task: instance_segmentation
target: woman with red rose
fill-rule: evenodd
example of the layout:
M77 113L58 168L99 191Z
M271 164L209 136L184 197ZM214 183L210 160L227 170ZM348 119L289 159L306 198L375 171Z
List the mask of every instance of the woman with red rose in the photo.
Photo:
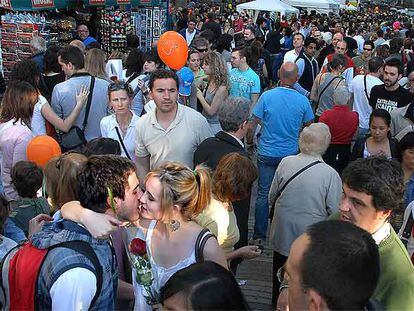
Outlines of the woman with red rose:
M200 234L204 229L192 220L211 202L211 179L208 169L200 166L192 170L178 163L167 162L158 168L148 173L145 179L145 191L140 199L141 204L140 219L134 222L135 228L130 227L126 229L125 241L129 252L136 256L141 254L148 258L151 268L152 277L151 288L158 294L160 289L174 273L198 261L208 260L213 261L227 268L226 258L216 239L211 237L208 233ZM103 216L84 211L77 203L73 202L62 207L64 217L82 223L97 236L103 236L109 234L108 230L115 229L109 223L114 224L118 222L108 215ZM147 302L146 297L148 293L136 279L137 272L134 268L133 277L135 300L134 310L150 310L153 308ZM196 259L196 242L199 236L206 241L203 248L197 247L201 255ZM144 240L145 242L146 254L144 254Z

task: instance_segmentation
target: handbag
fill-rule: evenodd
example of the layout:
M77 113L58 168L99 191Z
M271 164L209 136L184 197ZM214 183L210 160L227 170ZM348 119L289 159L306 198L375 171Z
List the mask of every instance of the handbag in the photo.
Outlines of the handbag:
M117 126L115 127L118 138L123 150L125 153L125 154L130 161L131 159L131 158L128 152L124 143L121 135Z
M197 237L195 245L195 255L196 261L197 263L202 262L204 262L204 256L203 254L205 245L210 238L215 237L207 228L204 228L199 234Z
M271 208L270 212L269 217L271 220L273 219L274 211L277 200L280 196L284 190L288 185L291 181L292 181L299 175L308 169L317 164L322 163L321 161L317 160L307 165L298 171L290 177L287 181L281 188L278 192L275 200L274 203Z
M86 145L87 143L84 133L87 123L90 110L93 93L93 90L95 82L95 77L92 76L89 91L86 107L84 119L82 129L75 125L71 127L69 131L61 136L61 142L60 144L63 152L71 150L78 149Z

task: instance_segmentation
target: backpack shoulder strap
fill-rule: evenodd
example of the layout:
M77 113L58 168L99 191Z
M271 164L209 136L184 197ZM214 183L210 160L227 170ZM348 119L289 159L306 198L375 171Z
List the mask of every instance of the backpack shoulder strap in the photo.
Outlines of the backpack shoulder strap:
M101 265L95 252L89 243L79 240L70 241L57 244L48 249L48 251L58 247L64 247L72 250L81 254L91 261L93 265L95 270L95 274L97 281L97 287L96 292L91 302L90 307L94 305L100 295L102 288L103 279L102 274L103 276L103 270Z
M414 220L412 211L410 211L409 216L409 217L405 226L402 233L401 238L400 238L405 247L407 248L408 242L411 237L412 233L413 226L414 224Z
M195 254L196 262L202 262L204 261L204 257L203 253L205 245L207 242L211 237L216 237L206 228L204 228L199 234L197 237L195 245Z
M91 79L89 91L89 95L88 95L84 119L83 124L83 131L85 130L87 125L88 119L89 114L92 100L93 95L93 91L95 83L95 77L91 75Z

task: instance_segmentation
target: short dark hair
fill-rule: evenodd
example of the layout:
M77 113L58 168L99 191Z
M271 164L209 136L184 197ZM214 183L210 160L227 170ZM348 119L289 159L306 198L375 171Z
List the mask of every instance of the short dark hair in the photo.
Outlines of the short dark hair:
M126 42L127 48L138 48L140 41L138 36L134 34L128 34L126 37Z
M383 37L384 33L382 29L378 29L376 32L377 36L379 37Z
M305 36L301 33L295 33L293 37L297 36L301 36L303 41L305 40Z
M241 58L246 57L247 53L247 51L246 47L242 46L238 46L240 47L236 47L232 49L232 52L238 52L240 57Z
M48 73L53 72L57 73L61 72L61 67L59 63L58 62L58 51L61 49L56 45L52 45L47 48L47 49L44 56L44 69L45 73Z
M308 37L305 39L304 46L307 47L311 44L313 43L314 44L317 46L318 46L318 40L316 38L312 37Z
M114 198L124 199L125 195L125 190L128 184L128 179L130 174L135 171L135 167L132 161L120 156L110 155L102 155L98 156L91 156L81 169L78 175L77 196L82 206L86 208L99 213L103 213L110 207L107 202L109 196L108 189L111 189Z
M178 77L174 71L163 69L159 69L152 73L151 74L149 82L149 89L152 90L155 81L159 79L172 79L176 82L177 90L179 86L179 81Z
M374 47L375 49L375 45L373 41L368 40L366 41L365 41L363 45L366 46L364 45L369 45L373 51Z
M374 73L378 72L378 70L382 68L384 65L384 60L380 57L374 57L370 59L368 63L369 72Z
M387 66L394 67L396 67L398 70L398 74L402 74L403 72L403 65L401 61L396 58L392 58L390 59L385 61L384 68Z
M376 210L383 211L400 211L404 203L403 197L405 186L404 186L402 170L399 163L395 161L390 161L384 157L378 156L374 156L363 159L358 159L350 163L344 170L342 174L342 182L355 191L362 192L372 196L373 205Z
M25 198L35 198L38 190L42 187L43 179L43 174L42 169L33 162L25 161L19 161L13 166L11 174L12 181L13 185L17 192L20 197Z
M374 109L370 115L369 120L369 125L371 125L373 118L376 117L383 119L385 123L389 126L391 125L391 116L389 112L387 110L383 109Z
M346 66L347 61L346 56L342 54L334 53L332 57L332 59L330 63L329 62L329 67L333 69L336 69L340 67L341 66Z
M166 283L161 289L160 296L160 300L162 304L169 298L180 292L184 293L189 307L194 310L250 310L239 286L232 273L215 262L209 261L204 262L195 263L175 273Z
M143 64L146 62L153 62L158 66L156 67L160 67L165 64L163 62L158 55L157 51L155 49L151 49L153 50L148 51L143 54L142 59Z
M0 194L0 232L3 232L4 230L4 224L7 219L9 215L9 203L5 196L2 194Z
M69 45L68 45L59 50L58 55L60 58L61 62L65 63L66 64L71 63L74 67L74 68L78 70L83 69L85 64L84 59L84 55L81 50L77 47Z
M399 150L398 158L401 163L402 161L402 156L405 151L414 147L414 132L408 132L398 143L398 152Z
M348 222L336 220L329 220L313 224L305 231L311 241L303 255L300 269L303 288L311 288L317 291L325 300L330 310L363 310L374 292L378 282L380 273L380 261L378 248L370 233Z
M121 149L120 145L118 141L110 138L99 137L99 138L92 139L92 140L88 142L82 150L82 154L83 154L88 157L94 155L121 155Z

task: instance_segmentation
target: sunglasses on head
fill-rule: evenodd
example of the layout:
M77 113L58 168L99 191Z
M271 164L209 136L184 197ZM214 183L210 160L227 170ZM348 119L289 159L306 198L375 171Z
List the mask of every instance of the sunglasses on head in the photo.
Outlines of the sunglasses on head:
M124 81L120 81L118 80L113 82L108 86L108 90L110 91L125 90L129 91L131 87L130 87L128 83Z
M199 52L207 52L208 50L208 48L200 49L201 48L197 48L195 49Z

